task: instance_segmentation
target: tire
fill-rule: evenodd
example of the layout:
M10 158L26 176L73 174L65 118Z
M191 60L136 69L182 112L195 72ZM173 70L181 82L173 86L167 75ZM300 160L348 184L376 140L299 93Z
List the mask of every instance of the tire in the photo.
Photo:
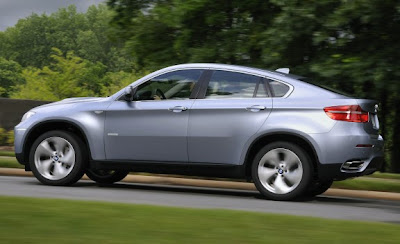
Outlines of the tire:
M88 160L88 154L86 150L86 146L79 137L72 133L67 132L65 131L55 130L44 133L37 138L30 149L29 161L31 169L35 177L43 184L61 186L72 185L82 178L86 168Z
M129 171L108 170L95 170L89 169L86 171L86 175L92 180L98 183L105 184L111 184L120 181L126 177L129 173Z
M311 181L313 169L312 162L309 156L302 148L295 144L282 141L271 143L263 147L257 154L254 159L252 166L252 178L256 187L262 195L271 200L292 200L302 195L307 189Z
M305 196L312 197L319 195L323 193L329 189L332 185L333 184L333 180L328 180L326 181L317 181L312 183L309 187L305 193Z

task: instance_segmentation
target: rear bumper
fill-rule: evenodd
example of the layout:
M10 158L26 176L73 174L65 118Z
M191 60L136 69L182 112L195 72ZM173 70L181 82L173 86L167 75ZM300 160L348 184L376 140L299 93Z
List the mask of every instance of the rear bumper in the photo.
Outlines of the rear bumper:
M357 172L353 172L343 171L342 168L343 163L337 164L319 164L318 169L318 175L320 180L325 180L329 179L338 180L343 180L349 178L355 177L372 174L373 173L381 169L383 165L384 160L383 156L375 156L377 157L372 157L370 161L365 163L367 163L367 164L362 170Z

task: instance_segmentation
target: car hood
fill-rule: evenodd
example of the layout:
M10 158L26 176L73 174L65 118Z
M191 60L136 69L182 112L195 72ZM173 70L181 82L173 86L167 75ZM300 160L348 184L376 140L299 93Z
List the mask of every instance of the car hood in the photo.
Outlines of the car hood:
M94 102L102 102L106 100L108 98L100 97L78 97L76 98L70 98L64 99L60 101L50 103L43 105L40 106L33 109L34 110L51 107L54 106L58 105L71 104L83 103Z

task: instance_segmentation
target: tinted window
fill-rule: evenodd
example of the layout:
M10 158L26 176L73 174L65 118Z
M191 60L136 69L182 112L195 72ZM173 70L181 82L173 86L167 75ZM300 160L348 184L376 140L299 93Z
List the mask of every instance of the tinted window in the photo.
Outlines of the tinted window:
M256 76L238 73L225 71L215 71L212 76L209 83L206 94L206 99L232 98L250 98L254 96L254 93L258 83L260 82L261 78ZM265 90L260 92L260 96L264 91L265 94Z
M274 97L281 97L285 95L289 91L290 87L287 85L280 82L275 81L271 80L270 79L269 83L274 95Z
M189 99L195 85L199 79L203 71L204 70L182 70L180 71L176 71L164 74L154 78L144 83L139 86L135 95L135 100L162 100L166 99L170 100L175 99Z

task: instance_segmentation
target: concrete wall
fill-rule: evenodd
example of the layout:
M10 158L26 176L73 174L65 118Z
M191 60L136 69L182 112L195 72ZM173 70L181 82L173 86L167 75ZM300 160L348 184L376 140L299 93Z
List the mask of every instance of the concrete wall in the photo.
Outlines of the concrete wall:
M0 98L0 127L6 129L6 130L10 130L21 121L23 114L32 108L45 104L50 102L43 101L27 100L18 99L14 99Z

